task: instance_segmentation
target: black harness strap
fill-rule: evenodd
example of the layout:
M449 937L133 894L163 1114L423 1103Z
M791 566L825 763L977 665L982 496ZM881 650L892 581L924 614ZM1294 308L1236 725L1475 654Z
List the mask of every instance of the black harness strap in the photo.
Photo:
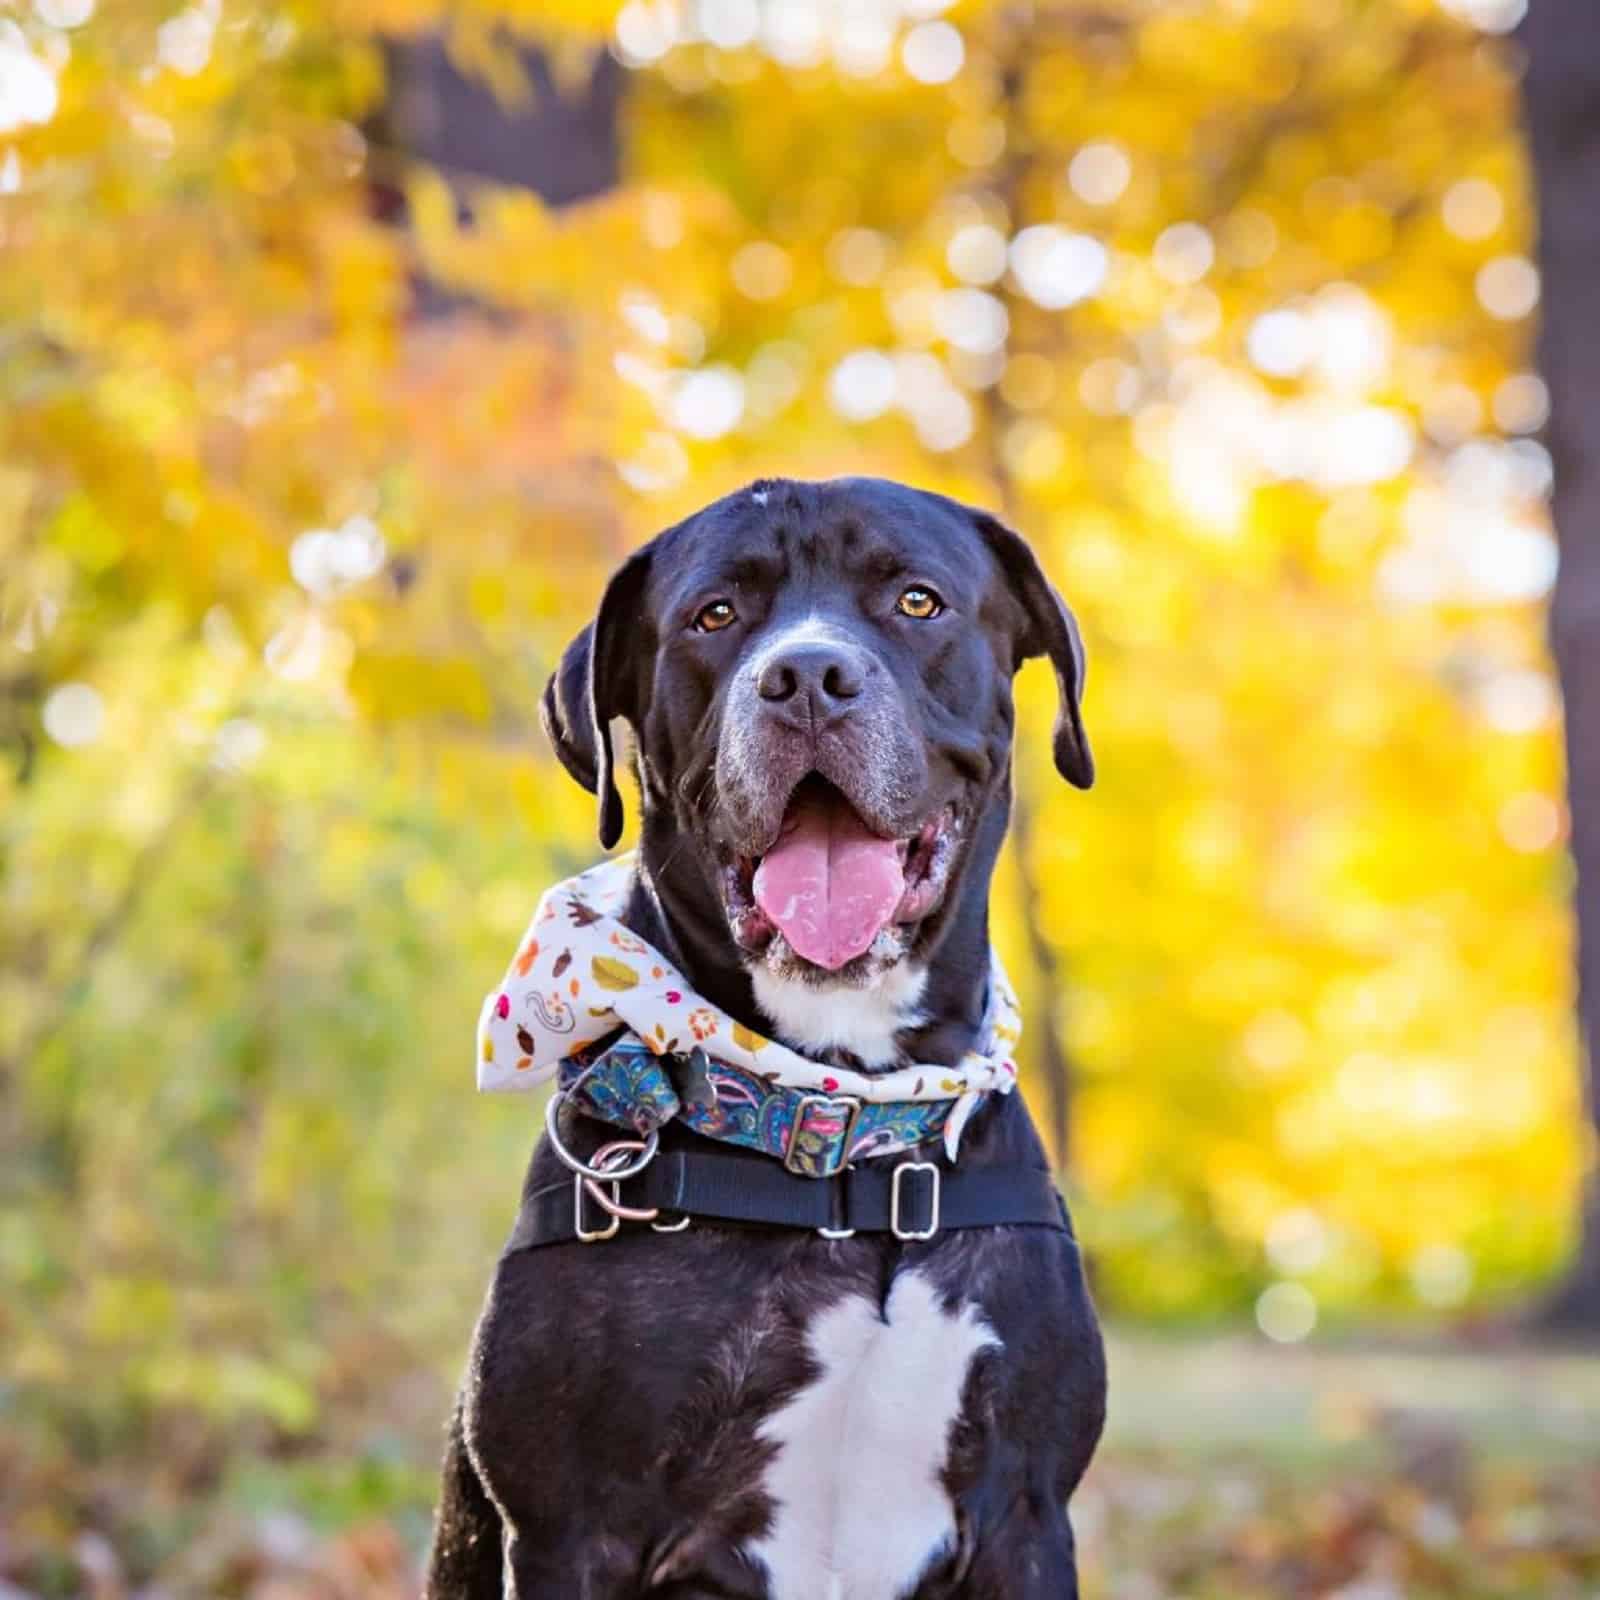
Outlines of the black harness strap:
M661 1212L654 1224L620 1221L596 1203L576 1177L526 1193L505 1254L572 1240L609 1238L620 1230L673 1232L685 1222L700 1219L815 1231L838 1237L854 1232L887 1233L905 1241L928 1239L945 1230L998 1226L1038 1226L1071 1233L1066 1208L1048 1173L1032 1169L952 1167L919 1158L914 1152L869 1159L830 1178L799 1176L767 1157L698 1141L695 1148L664 1148L639 1176L603 1187L608 1196L624 1206Z

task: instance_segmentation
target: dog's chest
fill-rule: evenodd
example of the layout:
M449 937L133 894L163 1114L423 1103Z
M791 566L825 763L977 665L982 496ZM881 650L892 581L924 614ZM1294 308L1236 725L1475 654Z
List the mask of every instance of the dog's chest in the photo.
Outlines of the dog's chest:
M816 1369L814 1378L762 1422L758 1437L775 1448L761 1486L775 1509L765 1534L745 1549L766 1570L770 1600L892 1600L907 1593L956 1538L956 1518L942 1478L970 1367L980 1351L1000 1343L992 1328L971 1304L947 1312L934 1285L918 1272L899 1275L881 1309L874 1301L852 1294L816 1314L806 1331L807 1351Z

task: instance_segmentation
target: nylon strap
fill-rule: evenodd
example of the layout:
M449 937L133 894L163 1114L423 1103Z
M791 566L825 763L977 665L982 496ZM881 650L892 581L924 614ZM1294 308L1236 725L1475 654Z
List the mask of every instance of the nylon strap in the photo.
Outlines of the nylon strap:
M1071 1233L1065 1205L1048 1173L1010 1168L958 1168L918 1160L915 1153L883 1157L851 1167L829 1179L794 1175L766 1157L720 1147L663 1149L643 1173L617 1186L624 1206L662 1211L658 1223L668 1227L686 1217L790 1229L891 1233L897 1220L901 1239L931 1237L946 1230L998 1226L1038 1226ZM504 1254L574 1240L579 1232L604 1233L614 1220L569 1178L526 1194ZM620 1232L649 1233L649 1224L623 1221Z

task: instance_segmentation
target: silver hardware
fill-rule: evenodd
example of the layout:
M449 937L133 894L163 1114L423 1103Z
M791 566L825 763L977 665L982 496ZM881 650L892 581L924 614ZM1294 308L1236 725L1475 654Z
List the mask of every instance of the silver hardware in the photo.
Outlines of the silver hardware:
M892 1173L890 1228L895 1237L902 1241L920 1241L932 1238L939 1231L942 1179L941 1171L933 1162L921 1161L901 1162ZM900 1222L903 1179L908 1172L926 1172L932 1174L932 1187L929 1225L924 1229L903 1230Z
M825 1169L823 1176L829 1178L836 1176L846 1166L863 1108L861 1098L851 1095L829 1095L822 1092L802 1095L797 1107L784 1158L785 1169L802 1176L815 1176L797 1163L799 1137L805 1129L808 1108L814 1107L841 1108L846 1109L846 1123L840 1142L838 1163Z
M588 1179L581 1173L575 1171L573 1179L574 1205L574 1229L577 1240L586 1244L611 1238L619 1231L622 1217L602 1200L601 1207L611 1212L609 1226L601 1229L589 1230L584 1229L584 1200L585 1194L593 1180ZM612 1203L620 1203L620 1181L613 1181L612 1186Z
M651 1222L652 1231L659 1233L680 1233L689 1227L692 1221L692 1215L686 1212L677 1223L665 1224L655 1221Z
M857 1232L856 1228L836 1229L820 1227L815 1230L819 1236L828 1240L841 1240L853 1237Z
M659 1134L653 1129L644 1140L614 1140L598 1148L587 1163L568 1150L559 1133L559 1113L568 1091L556 1090L547 1103L545 1117L547 1135L558 1158L574 1173L574 1233L580 1242L589 1243L611 1238L618 1232L622 1220L653 1222L660 1215L659 1208L626 1207L621 1200L621 1183L643 1172L657 1153ZM597 1229L584 1228L584 1205L586 1196L611 1217L608 1227ZM630 1151L640 1152L631 1162L627 1158ZM602 1186L609 1185L609 1196Z
M600 1182L622 1182L641 1173L655 1157L659 1143L659 1131L651 1130L642 1144L640 1156L630 1166L608 1170L585 1163L566 1148L558 1130L559 1111L568 1091L558 1090L551 1095L546 1107L545 1120L547 1134L559 1159L577 1175Z

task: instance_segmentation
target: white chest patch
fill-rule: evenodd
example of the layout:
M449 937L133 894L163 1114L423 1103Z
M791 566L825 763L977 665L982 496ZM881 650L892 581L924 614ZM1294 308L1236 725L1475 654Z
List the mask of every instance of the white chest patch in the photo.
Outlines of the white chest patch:
M953 1509L940 1478L973 1356L1000 1340L975 1308L965 1304L952 1316L941 1309L933 1284L913 1271L896 1278L881 1315L869 1300L853 1295L817 1315L807 1332L808 1350L821 1369L815 1381L761 1425L760 1437L779 1446L762 1485L776 1505L772 1528L747 1552L767 1567L771 1600L894 1600L907 1593L956 1535Z
M838 984L812 984L796 978L777 978L759 964L750 973L757 1003L784 1040L808 1051L848 1050L868 1067L884 1066L896 1058L895 1035L901 1029L917 1025L922 1018L917 1008L927 979L926 969L903 961L890 969L871 987L859 988Z

